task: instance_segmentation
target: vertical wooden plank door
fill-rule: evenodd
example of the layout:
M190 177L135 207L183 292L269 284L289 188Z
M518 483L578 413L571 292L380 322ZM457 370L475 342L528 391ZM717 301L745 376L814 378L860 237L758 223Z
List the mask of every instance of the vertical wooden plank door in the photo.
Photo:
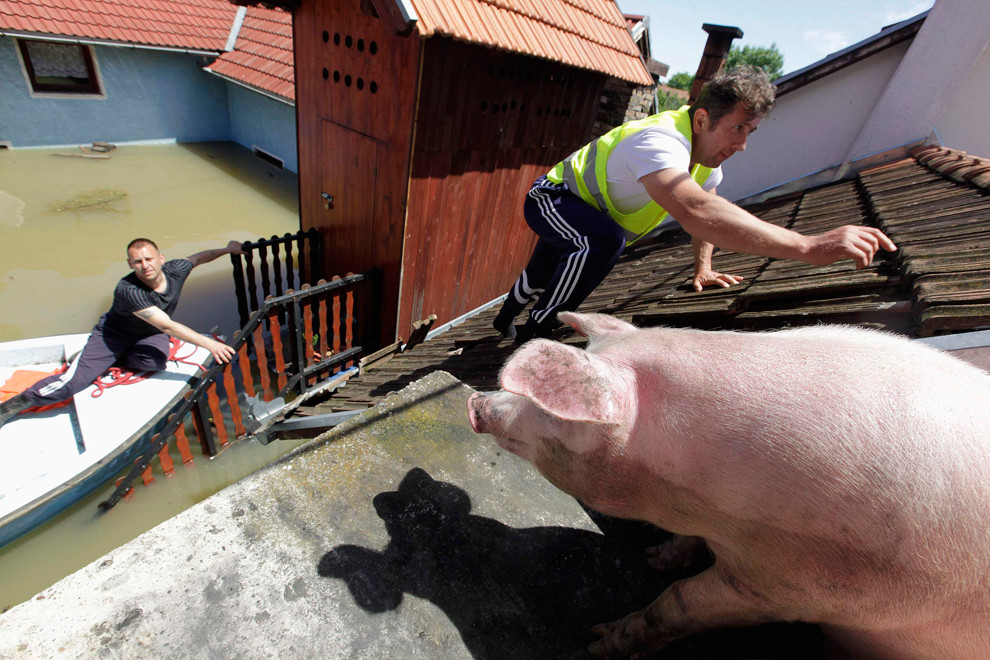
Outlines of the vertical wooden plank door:
M324 264L326 277L362 272L374 266L375 208L379 141L327 120L322 120L322 148L319 158L321 174L321 217L317 224L325 238L325 250L330 262Z

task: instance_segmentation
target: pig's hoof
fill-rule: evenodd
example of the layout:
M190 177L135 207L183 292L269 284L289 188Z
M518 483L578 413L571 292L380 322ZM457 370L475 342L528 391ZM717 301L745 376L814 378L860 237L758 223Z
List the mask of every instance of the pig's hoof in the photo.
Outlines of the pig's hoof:
M609 660L615 660L628 658L643 659L652 658L664 644L654 639L650 628L642 611L638 611L622 619L610 623L600 624L592 628L592 633L602 637L588 647L588 652L597 657Z

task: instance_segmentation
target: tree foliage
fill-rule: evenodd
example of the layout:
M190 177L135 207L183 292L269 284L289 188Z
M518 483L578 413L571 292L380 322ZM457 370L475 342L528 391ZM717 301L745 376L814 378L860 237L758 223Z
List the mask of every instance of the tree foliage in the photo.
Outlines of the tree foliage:
M750 65L764 70L767 74L771 81L783 75L784 57L779 51L775 43L768 47L759 47L746 45L741 48L734 44L730 48L726 61L726 70L741 65Z
M683 90L690 91L690 88L694 80L694 75L684 72L679 72L669 77L666 83L668 86Z

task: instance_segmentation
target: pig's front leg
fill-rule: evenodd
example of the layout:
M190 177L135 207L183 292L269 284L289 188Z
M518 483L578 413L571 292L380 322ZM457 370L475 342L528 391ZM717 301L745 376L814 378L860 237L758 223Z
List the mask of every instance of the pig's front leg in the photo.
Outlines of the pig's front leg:
M659 649L682 637L714 627L753 625L773 620L759 594L747 589L732 575L716 564L698 575L672 584L650 605L615 622L597 625L591 631L600 638L587 649L594 655L611 660L623 658L651 658Z

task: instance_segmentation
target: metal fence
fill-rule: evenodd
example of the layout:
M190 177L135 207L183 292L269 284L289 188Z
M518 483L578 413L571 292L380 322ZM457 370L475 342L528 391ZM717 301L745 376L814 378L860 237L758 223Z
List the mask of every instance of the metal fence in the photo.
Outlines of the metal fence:
M241 328L247 323L251 313L259 309L261 302L269 296L280 297L287 291L300 288L303 284L319 281L325 273L322 261L322 246L320 234L315 228L300 232L242 243L243 255L231 254L235 291Z
M378 331L379 272L374 270L367 273L334 278L329 282L320 281L316 286L303 285L301 289L261 301L229 345L237 352L235 358L227 364L214 363L193 384L183 400L165 415L164 427L151 438L150 446L117 485L111 496L99 505L104 510L111 508L131 490L133 482L140 476L146 484L153 481L152 462L157 455L163 471L169 475L174 469L169 440L185 464L194 460L185 428L188 418L204 455L215 456L234 439L249 435L250 420L243 408L250 400L271 401L278 397L299 397L318 389L326 389L327 381L343 381L342 371L353 370L362 353L373 350Z

